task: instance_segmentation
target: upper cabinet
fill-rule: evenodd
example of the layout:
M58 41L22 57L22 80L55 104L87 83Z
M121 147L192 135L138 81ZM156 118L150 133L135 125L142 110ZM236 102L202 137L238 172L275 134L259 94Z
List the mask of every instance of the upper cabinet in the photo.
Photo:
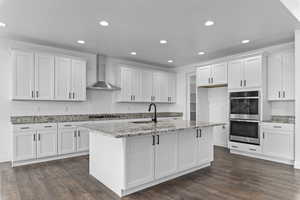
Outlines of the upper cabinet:
M254 56L256 57L252 57L238 60L230 61L228 65L228 88L231 89L241 89L256 88L261 87L262 67L262 56Z
M294 93L295 88L294 90L295 79L294 74L295 70L294 57L294 51L295 50L291 49L289 50L285 50L283 51L270 54L268 58L268 99L271 100L282 100L280 101L289 100L295 100Z
M14 71L13 82L14 83L13 90L13 100L37 100L82 101L86 100L86 61L71 58L59 57L53 55L42 53L37 53L15 50L13 53L13 67Z
M218 63L220 64L216 64L197 68L197 87L206 87L223 86L227 85L227 63Z
M159 71L142 70L134 68L126 67L121 67L121 88L120 97L119 101L124 102L151 102L172 103L176 103L176 77L174 73L170 73Z

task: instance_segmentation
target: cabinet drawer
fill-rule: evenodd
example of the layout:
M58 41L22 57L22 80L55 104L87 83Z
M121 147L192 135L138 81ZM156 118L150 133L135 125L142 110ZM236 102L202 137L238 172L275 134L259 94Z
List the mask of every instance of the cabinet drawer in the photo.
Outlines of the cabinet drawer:
M14 125L13 127L13 131L16 132L32 131L36 129L36 124L24 124L20 125Z
M261 126L262 129L276 130L281 131L294 131L294 124L278 123L262 123Z
M37 124L36 127L37 130L56 130L57 128L57 124L55 123L45 123L41 124Z
M248 152L255 153L261 153L261 146L257 145L255 145L240 143L230 142L229 147L230 149L235 150Z

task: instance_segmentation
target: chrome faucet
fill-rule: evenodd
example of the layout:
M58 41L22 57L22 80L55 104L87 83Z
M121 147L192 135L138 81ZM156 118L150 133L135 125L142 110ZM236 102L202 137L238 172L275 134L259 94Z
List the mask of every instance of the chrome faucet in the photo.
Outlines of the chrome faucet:
M154 117L152 119L153 122L157 123L157 111L156 104L152 103L149 105L149 107L148 111L150 112L153 105L154 107Z

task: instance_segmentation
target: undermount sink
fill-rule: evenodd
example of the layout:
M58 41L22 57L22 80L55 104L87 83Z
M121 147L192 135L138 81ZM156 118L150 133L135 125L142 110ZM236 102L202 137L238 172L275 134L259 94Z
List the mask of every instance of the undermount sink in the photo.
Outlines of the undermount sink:
M135 121L131 123L140 124L144 124L155 123L152 121Z

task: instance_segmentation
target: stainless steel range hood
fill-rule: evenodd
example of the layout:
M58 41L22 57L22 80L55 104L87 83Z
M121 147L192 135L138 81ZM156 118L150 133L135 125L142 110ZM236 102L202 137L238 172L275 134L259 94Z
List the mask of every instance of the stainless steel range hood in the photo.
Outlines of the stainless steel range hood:
M107 90L109 91L120 90L121 88L111 84L105 81L106 60L106 56L98 54L97 53L96 64L96 83L92 84L92 85L87 87L87 89L100 90Z

